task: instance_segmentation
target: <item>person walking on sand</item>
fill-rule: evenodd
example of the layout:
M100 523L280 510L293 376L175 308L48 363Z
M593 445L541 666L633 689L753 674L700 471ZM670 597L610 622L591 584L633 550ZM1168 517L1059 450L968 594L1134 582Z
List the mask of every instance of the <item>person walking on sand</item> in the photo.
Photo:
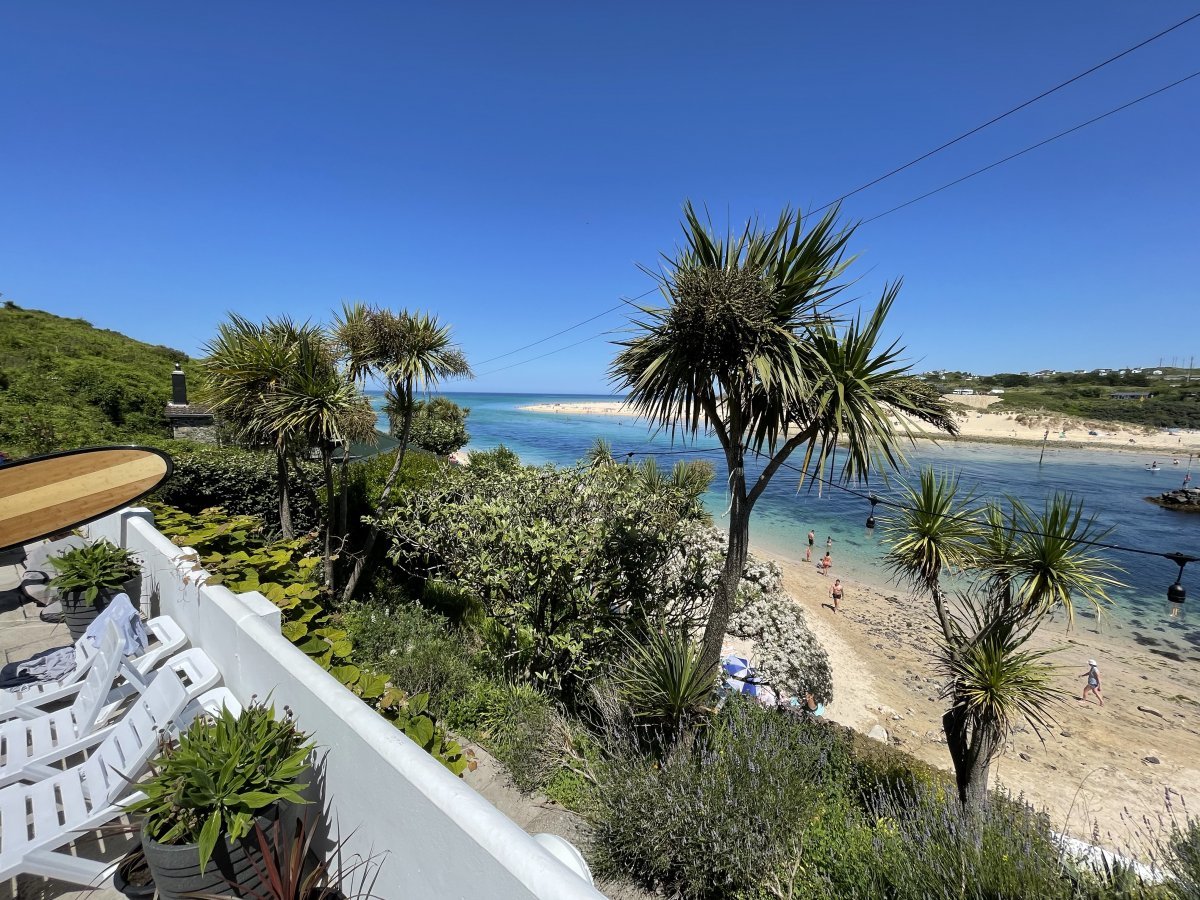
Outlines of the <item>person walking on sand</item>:
M832 565L831 555L827 552L819 564L823 575L827 577L828 572Z
M833 606L833 610L836 614L839 608L839 604L843 596L843 588L840 579L836 579L831 587L829 594L831 598Z
M815 531L810 529L810 530L807 536L808 545L806 553L806 562L810 562L815 542Z
M1083 690L1081 701L1086 702L1089 691L1094 694L1098 701L1100 706L1104 706L1104 702L1101 692L1101 682L1097 662L1093 659L1088 660L1089 670L1079 677L1087 678L1087 682Z

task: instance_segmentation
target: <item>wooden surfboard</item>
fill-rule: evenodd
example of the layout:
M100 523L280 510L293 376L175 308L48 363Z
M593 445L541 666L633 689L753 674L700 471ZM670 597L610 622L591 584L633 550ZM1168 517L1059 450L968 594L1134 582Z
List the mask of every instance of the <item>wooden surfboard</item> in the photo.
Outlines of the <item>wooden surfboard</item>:
M173 469L172 459L165 453L153 448L129 446L80 449L18 460L0 467L0 552L92 521L127 506L156 489L169 477Z

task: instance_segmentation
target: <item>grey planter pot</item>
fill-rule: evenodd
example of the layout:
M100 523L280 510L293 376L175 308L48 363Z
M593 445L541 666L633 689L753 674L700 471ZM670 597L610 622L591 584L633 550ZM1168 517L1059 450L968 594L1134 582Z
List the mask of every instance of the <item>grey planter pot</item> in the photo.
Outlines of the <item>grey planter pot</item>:
M232 897L243 896L232 885L242 886L250 897L263 888L254 863L262 858L254 829L241 841L230 842L223 837L218 843L205 869L200 871L198 845L193 843L172 845L156 843L147 836L143 827L142 846L160 900L182 900L198 893ZM256 821L260 828L268 832L278 817L278 806Z
M64 619L73 641L77 641L82 638L87 629L114 596L119 593L127 593L136 609L140 597L141 574L130 579L119 589L102 589L93 604L86 602L80 593L72 592L65 594L60 598Z

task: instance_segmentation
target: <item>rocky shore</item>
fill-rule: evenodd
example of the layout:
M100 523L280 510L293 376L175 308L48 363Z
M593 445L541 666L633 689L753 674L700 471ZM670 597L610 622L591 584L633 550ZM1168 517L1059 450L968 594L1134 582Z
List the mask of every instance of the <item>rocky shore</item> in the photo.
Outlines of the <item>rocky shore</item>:
M1200 487L1195 488L1187 488L1167 491L1155 497L1146 497L1148 501L1167 508L1188 512L1200 512Z

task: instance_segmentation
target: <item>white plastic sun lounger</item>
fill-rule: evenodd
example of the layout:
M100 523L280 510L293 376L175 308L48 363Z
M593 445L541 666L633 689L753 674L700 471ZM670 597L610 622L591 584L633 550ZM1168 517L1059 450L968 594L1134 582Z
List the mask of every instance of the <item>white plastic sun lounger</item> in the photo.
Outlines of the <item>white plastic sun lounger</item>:
M75 645L77 663L75 670L60 680L33 684L20 691L0 690L0 721L19 716L39 716L45 706L68 699L73 695L100 651L84 636ZM134 659L120 658L119 665L121 674L136 687L143 689L148 685L150 675L164 660L180 651L187 643L186 635L170 617L162 616L151 619L145 624L153 640L146 652Z
M91 734L105 704L120 661L122 638L116 627L111 625L105 631L100 649L71 705L54 711L27 718L16 718L0 725L0 786L19 779L29 763L54 752L58 748L74 745Z
M170 730L188 701L187 691L175 672L169 669L160 672L145 693L136 697L130 710L83 764L62 771L48 767L38 773L42 779L33 784L13 784L0 789L0 881L23 873L60 879L74 884L98 886L115 870L116 864L82 858L61 849L82 833L89 831L120 815L124 804L140 797L133 785L159 747L159 732Z
M19 781L36 779L36 772L53 762L61 761L94 746L107 736L118 724L96 726L97 721L103 722L120 701L101 709L110 697L106 684L110 686L112 675L99 663L92 667L75 703L70 707L35 718L13 720L0 726L0 753L4 754L0 768L0 787ZM185 686L190 701L199 698L220 680L218 671L206 654L196 648L177 655L168 661L163 671L171 671ZM156 672L155 681L163 674Z

